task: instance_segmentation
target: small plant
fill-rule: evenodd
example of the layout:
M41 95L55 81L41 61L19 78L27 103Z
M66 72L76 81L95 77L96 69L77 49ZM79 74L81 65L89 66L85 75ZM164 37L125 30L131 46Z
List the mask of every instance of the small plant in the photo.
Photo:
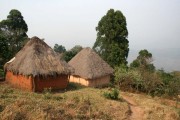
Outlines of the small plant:
M8 96L14 92L13 89L9 88L2 88L1 92L3 93L1 95L0 93L0 98L4 99L10 97Z
M178 108L177 111L180 117L180 108Z
M11 94L15 91L13 89L9 88L3 88L2 91L3 94Z
M74 96L73 98L73 102L74 100L76 104L80 102L80 98L78 96Z
M82 88L83 88L83 86L77 83L73 83L71 81L68 85L68 88L66 89L74 90L78 90Z
M52 88L45 88L44 90L44 94L43 95L44 99L51 99L52 98L51 89Z
M0 105L0 111L1 113L4 109L4 106Z
M63 99L63 97L59 96L53 96L53 99L59 101Z
M0 98L3 99L7 98L7 95L3 94L2 95L1 93Z
M22 120L26 119L25 116L25 114L21 112L17 112L15 115L14 120Z
M68 96L65 94L63 94L62 98L63 100L67 99Z
M111 99L114 100L118 100L119 98L119 90L115 88L113 88L113 89L107 92L103 92L105 93L103 94L105 98Z

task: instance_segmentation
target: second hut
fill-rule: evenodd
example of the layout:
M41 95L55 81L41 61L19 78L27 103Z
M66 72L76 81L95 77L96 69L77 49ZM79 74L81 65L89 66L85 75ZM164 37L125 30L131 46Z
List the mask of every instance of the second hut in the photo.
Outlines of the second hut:
M73 67L75 71L74 74L71 75L69 81L72 82L78 83L86 86L95 87L107 85L110 81L110 77L113 73L114 70L98 55L90 48L88 47L80 51L75 57L70 60L68 64Z
M71 72L72 69L70 67L66 62L60 60L56 52L50 47L42 40L37 37L32 37L27 43L16 55L8 64L7 62L5 66L6 74L6 81L13 85L14 86L23 89L30 90L28 91L40 92L44 90L45 88L60 89L66 88L68 83L68 76Z

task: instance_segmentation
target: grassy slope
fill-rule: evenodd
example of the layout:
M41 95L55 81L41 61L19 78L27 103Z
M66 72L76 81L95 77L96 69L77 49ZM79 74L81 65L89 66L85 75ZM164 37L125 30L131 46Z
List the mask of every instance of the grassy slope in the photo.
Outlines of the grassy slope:
M0 119L10 119L8 120L15 119L31 119L35 120L54 119L56 120L61 119L96 119L127 119L129 114L129 108L127 103L118 101L108 100L106 99L102 96L103 90L91 88L85 88L78 90L70 91L62 93L52 93L40 94L22 91L10 87L9 85L0 83Z
M114 119L118 120L125 119L123 120L129 119L131 114L129 105L124 101L117 101L105 99L102 95L106 89L83 88L78 90L63 92L49 93L47 92L43 94L34 93L30 92L22 91L18 89L11 88L8 84L0 83L0 119L4 120L8 120L14 119L19 120L23 119L42 120L48 120L55 119L53 120L64 119L83 119L81 120L88 119L104 119L102 120ZM168 104L164 104L159 98L153 98L149 96L145 95L136 94L125 92L121 92L120 94L127 96L138 104L138 106L144 110L144 114L143 119L155 120L156 119L161 120L168 119L174 120L178 120L178 115L179 117L178 110L173 106L169 106Z

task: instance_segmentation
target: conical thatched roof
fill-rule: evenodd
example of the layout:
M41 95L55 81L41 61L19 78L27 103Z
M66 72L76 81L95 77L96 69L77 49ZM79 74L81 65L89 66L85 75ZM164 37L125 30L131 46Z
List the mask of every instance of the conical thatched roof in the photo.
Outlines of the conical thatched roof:
M98 55L90 48L85 48L79 52L76 56L69 61L69 65L73 67L75 69L75 73L72 75L77 75L83 78L88 79L93 79L101 77L107 75L112 74L114 70L109 66L111 65L109 65Z
M60 59L55 51L50 47L42 40L37 37L32 37L27 43L16 55L14 60L7 65L6 69L7 71L11 71L16 74L29 75L37 76L42 75L42 76L51 75L66 74L70 74L72 69L65 61L60 61Z

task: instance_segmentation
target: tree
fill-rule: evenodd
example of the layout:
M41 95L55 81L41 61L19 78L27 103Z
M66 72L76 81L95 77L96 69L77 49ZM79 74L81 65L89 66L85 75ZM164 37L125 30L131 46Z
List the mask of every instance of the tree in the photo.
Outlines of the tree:
M76 45L70 50L74 53L72 54L77 54L79 52L83 49L83 47L79 45Z
M2 69L4 64L6 60L6 52L8 52L8 45L5 38L2 34L2 30L0 28L0 69Z
M0 23L0 28L1 44L3 41L3 45L7 44L6 45L8 46L8 50L11 54L8 59L12 58L23 46L25 44L27 36L26 32L28 31L28 27L21 14L18 10L13 9L13 10L10 11L8 16L6 20L2 20Z
M67 62L68 62L78 53L83 49L82 46L78 45L74 46L71 50L67 51L64 53L62 58Z
M8 49L8 43L7 43L5 38L0 34L0 52L1 50L0 55L0 69L2 69L4 64L5 64L6 60L7 62L11 54Z
M151 63L153 61L152 56L152 54L145 49L144 50L140 50L139 53L138 57L130 64L131 69L132 68L138 68L145 69L149 71L154 71L155 70L155 66Z
M122 13L121 11L115 11L112 9L110 9L105 16L103 16L99 22L97 27L96 28L97 34L97 38L95 43L94 44L93 49L106 61L113 67L122 65L123 64L127 65L127 60L129 49L129 41L127 40L128 34L127 26L125 17Z
M61 45L55 44L54 47L54 51L60 53L64 53L66 51L65 47Z

